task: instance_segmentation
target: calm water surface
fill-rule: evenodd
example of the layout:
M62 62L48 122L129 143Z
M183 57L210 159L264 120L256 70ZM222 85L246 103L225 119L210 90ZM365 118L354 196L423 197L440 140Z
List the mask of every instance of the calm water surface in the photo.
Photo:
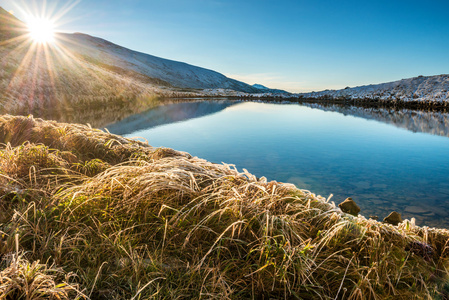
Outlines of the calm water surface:
M239 170L244 168L257 176L265 176L269 180L288 182L326 197L333 193L332 200L337 203L351 196L360 206L364 215L377 215L381 219L394 209L407 218L415 217L418 224L423 225L449 227L449 137L415 132L416 128L427 127L416 123L416 114L411 112L406 124L413 123L413 131L375 120L383 112L373 111L368 117L358 112L351 114L351 110L340 113L334 109L309 107L296 104L270 104L246 102L194 102L172 104L130 117L106 127L112 132L130 137L144 137L153 146L162 146L181 150L216 163L225 162L235 164ZM440 127L448 129L438 121ZM398 118L393 114L392 120ZM426 119L427 115L418 119Z

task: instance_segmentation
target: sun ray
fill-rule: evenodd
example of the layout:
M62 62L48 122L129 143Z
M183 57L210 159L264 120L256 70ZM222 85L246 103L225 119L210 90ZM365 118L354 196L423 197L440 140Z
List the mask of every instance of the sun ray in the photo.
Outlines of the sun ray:
M75 0L77 1L73 1L67 2L57 13L56 11L54 16L54 18L53 16L54 21L59 23L61 19L77 5L82 1L80 0Z
M58 26L57 21L69 12L81 0L67 1L63 4L61 9L57 9L57 5L43 0L40 4L33 2L28 5L21 1L14 2L15 10L24 17L25 24L12 15L4 17L9 24L12 24L13 28L10 34L7 38L0 41L0 46L2 46L1 56L1 60L8 64L11 69L10 76L4 92L5 97L12 97L16 99L14 106L19 109L22 107L30 112L34 108L38 107L43 108L46 103L54 102L60 86L58 83L58 71L55 63L57 62L60 51L58 48L55 30Z
M53 21L49 19L29 16L27 22L29 33L34 42L41 43L52 43L54 40L55 28Z

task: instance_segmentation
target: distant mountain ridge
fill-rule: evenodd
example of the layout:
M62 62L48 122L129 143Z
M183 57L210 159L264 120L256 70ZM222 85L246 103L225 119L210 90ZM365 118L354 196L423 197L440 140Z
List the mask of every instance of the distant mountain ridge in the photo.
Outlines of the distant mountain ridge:
M252 86L263 92L267 93L282 94L290 94L290 93L284 90L276 89L272 89L260 84L253 84Z
M385 83L368 85L338 90L328 90L317 92L295 94L294 96L298 98L329 100L375 100L389 102L428 102L437 104L446 103L449 98L449 75L446 74L431 76L421 76Z

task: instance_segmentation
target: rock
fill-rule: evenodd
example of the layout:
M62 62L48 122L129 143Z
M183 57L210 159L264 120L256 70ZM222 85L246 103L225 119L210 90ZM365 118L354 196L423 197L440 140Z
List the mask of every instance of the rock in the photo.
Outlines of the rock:
M403 221L402 220L400 213L393 211L385 218L384 218L383 222L386 223L391 224L396 226Z
M338 205L341 210L345 213L351 214L352 215L357 216L360 211L360 208L355 202L352 198L348 197L343 202Z
M375 220L378 220L378 216L376 215L371 215L370 214L369 219Z

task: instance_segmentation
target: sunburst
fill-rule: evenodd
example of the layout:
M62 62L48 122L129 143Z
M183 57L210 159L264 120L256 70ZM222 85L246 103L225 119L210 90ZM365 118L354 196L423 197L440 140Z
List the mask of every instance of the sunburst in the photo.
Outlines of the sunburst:
M60 25L70 22L64 16L76 5L81 1L79 0L68 0L62 8L49 7L46 0L41 1L42 6L38 8L25 5L23 1L18 0L15 4L15 9L23 17L24 23L14 17L11 11L9 20L14 26L14 34L10 34L9 39L0 40L0 56L12 66L15 70L4 93L16 97L16 106L25 109L42 108L46 109L52 101L58 102L61 88L60 75L62 65L86 70L92 77L96 75L89 65L70 51L70 44L77 44L69 35L57 32ZM16 67L14 62L17 58L21 59Z
M47 43L54 43L55 28L55 24L51 19L47 18L41 18L30 16L26 22L30 36L34 42L46 44Z

